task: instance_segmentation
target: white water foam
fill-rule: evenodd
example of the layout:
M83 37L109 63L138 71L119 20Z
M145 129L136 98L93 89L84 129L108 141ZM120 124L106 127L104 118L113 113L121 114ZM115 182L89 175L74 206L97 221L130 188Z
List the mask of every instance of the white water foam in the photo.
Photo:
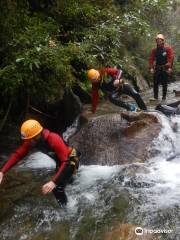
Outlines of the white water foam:
M121 166L105 166L95 165L92 165L88 166L81 166L76 177L74 184L72 185L67 186L67 191L69 198L68 208L75 212L80 204L84 204L93 205L97 203L97 199L101 196L99 192L105 182L106 183L110 180L115 176L117 175L121 168Z
M20 163L19 168L24 168L39 169L43 168L54 169L56 166L56 164L54 160L47 155L41 152L36 152L32 154L31 154L27 157L21 162Z
M156 184L152 188L146 189L145 195L146 193L148 201L149 205L153 204L153 208L162 208L169 207L175 204L179 205L180 193L180 155L178 155L171 160L173 161L166 161L171 156L177 154L180 152L179 148L180 144L180 130L177 129L180 125L180 117L176 116L169 119L162 115L159 117L163 127L157 139L154 140L153 148L159 149L159 154L153 158L148 161L150 173L143 176L145 181L149 180ZM172 130L175 123L177 128L176 133Z
M81 166L81 169L79 173L79 181L81 182L81 186L84 188L86 188L93 185L99 180L106 180L113 177L113 175L119 171L120 167L121 166L115 166L117 165L111 166L105 166L95 165L92 165L88 166Z
M176 153L180 152L179 148L180 144L180 117L177 116L170 119L162 115L156 114L160 121L162 125L162 129L158 137L153 141L152 148L158 150L158 154L154 157L148 160L149 161L145 164L149 171L149 173L139 174L140 178L145 182L151 182L155 183L154 187L147 189L146 192L148 200L148 204L151 204L151 201L158 207L166 206L172 204L179 203L180 195L180 155L176 157L171 161L166 161L168 157ZM113 177L118 175L121 170L122 166L107 166L91 165L89 166L81 166L78 172L76 179L76 184L67 188L72 190L78 194L76 195L70 196L70 200L72 196L72 204L69 205L70 208L78 204L78 203L82 197L87 203L93 204L97 198L99 193L97 187L108 181L108 179L113 179ZM30 155L20 166L23 167L35 169L46 168L55 168L55 162L50 158L46 155L40 152L35 153ZM176 125L176 132L173 131L172 125Z

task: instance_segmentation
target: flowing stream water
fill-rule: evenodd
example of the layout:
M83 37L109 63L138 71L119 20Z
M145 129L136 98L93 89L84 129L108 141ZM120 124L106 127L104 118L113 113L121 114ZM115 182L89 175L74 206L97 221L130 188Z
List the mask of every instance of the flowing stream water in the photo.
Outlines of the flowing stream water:
M59 239L104 239L104 233L112 228L113 225L119 222L130 223L141 228L151 230L164 229L169 233L163 234L161 239L180 239L180 154L178 156L180 143L180 115L170 118L157 114L163 126L162 130L159 135L153 142L151 147L148 151L154 156L145 163L130 164L118 166L103 166L95 165L85 166L81 165L73 184L67 186L67 193L69 200L67 207L63 209L59 208L52 196L46 197L37 197L27 196L14 207L11 218L7 217L0 226L1 239L18 239L22 240L29 239L50 239L54 240ZM16 168L16 171L28 172L31 169L33 180L37 181L37 186L42 180L47 180L47 170L50 175L55 166L54 161L38 151L28 157L21 165ZM168 157L178 153L171 161L166 161ZM173 126L177 126L175 131Z
M87 166L81 165L79 170L72 184L68 185L66 189L69 201L66 208L59 208L52 194L44 198L41 193L41 187L43 183L47 181L52 174L55 167L53 160L39 152L32 154L13 170L25 177L25 186L22 196L11 205L9 212L0 223L0 240L7 240L82 240L106 240L106 233L112 230L114 226L122 223L127 224L131 224L136 227L140 227L150 235L154 233L155 238L137 238L140 239L159 239L176 240L180 239L180 135L180 116L175 116L168 118L161 114L155 113L162 124L162 129L158 137L152 142L151 147L147 150L151 157L144 163L139 163L114 166L107 166L93 165ZM18 195L18 186L11 190ZM166 161L170 156L174 156L170 161ZM68 132L63 137L67 138ZM20 185L19 189L23 189ZM6 194L6 190L2 193Z

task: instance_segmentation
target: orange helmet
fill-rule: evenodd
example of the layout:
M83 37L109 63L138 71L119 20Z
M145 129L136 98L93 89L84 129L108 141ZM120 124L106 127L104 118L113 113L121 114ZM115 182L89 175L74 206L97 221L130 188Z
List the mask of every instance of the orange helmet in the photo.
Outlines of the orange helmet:
M159 39L165 40L164 35L163 34L159 34L156 36L156 40Z
M100 78L100 74L99 71L98 71L94 69L90 69L89 71L88 69L87 75L89 80L92 81L96 81Z
M38 121L31 119L26 121L22 124L21 129L21 138L24 139L31 139L39 134L43 129L43 128Z

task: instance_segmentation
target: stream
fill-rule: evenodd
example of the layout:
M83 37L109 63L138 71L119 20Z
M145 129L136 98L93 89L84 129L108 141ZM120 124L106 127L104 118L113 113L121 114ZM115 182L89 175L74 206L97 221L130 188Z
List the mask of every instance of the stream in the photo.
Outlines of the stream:
M22 175L22 180L21 184L14 187L8 193L12 196L20 191L20 196L13 200L6 215L0 218L0 240L7 240L88 240L109 240L107 233L112 231L121 224L131 224L132 227L141 229L142 234L137 239L145 239L180 240L180 140L180 116L175 116L168 118L161 114L155 113L162 125L162 129L158 137L152 142L151 147L147 150L152 157L148 159L145 163L138 163L121 165L109 166L92 165L88 166L81 165L73 183L67 186L66 190L69 200L66 208L60 208L52 195L45 197L41 195L41 185L46 182L53 173L55 165L52 159L39 152L33 153L12 170L18 175ZM171 161L166 161L170 156L174 156ZM136 239L128 237L127 240ZM6 194L5 190L2 194Z

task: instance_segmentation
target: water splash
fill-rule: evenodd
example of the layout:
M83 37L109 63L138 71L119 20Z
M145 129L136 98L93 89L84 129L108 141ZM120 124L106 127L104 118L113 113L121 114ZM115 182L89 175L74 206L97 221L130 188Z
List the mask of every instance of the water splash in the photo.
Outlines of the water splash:
M63 138L67 143L69 138L69 137L73 135L77 130L79 122L79 115L74 121L72 125L67 128L65 132L64 132L62 136L63 136Z
M27 236L33 235L33 231L36 232L45 230L50 232L53 224L59 222L68 221L72 222L72 236L75 236L79 227L75 222L73 226L73 221L78 222L80 225L87 211L90 211L91 215L95 218L98 223L108 212L112 206L113 202L113 198L121 194L122 190L126 190L130 195L130 201L132 208L127 219L134 224L141 224L141 226L157 226L158 223L161 226L173 226L176 230L178 227L178 216L177 212L180 207L179 198L180 200L180 156L175 157L172 161L165 161L169 156L179 152L180 136L180 117L173 117L169 119L162 115L155 113L158 117L162 125L162 130L157 138L153 142L149 151L157 153L145 163L129 164L118 166L101 166L97 165L85 166L81 166L72 185L68 185L66 189L69 201L66 209L59 209L55 202L52 204L53 199L39 203L35 207L35 202L30 203L28 210L33 221L37 221L31 232L21 234L22 239L26 239ZM46 168L53 169L55 165L54 161L42 153L38 152L29 156L20 167L36 169ZM20 221L21 213L25 215L27 211L20 207L15 210L14 219ZM5 221L4 230L4 237L7 232ZM30 211L34 205L34 209ZM10 231L8 236L11 236Z
M50 169L54 169L56 166L56 164L54 160L47 155L41 152L36 152L32 154L31 154L22 161L18 167L22 169L44 169L42 168Z
M163 239L179 239L177 238L179 231L179 217L180 201L179 203L180 195L180 154L171 161L167 161L167 158L173 154L179 153L180 133L178 129L174 130L174 124L177 124L176 129L180 124L180 117L173 117L170 119L166 118L165 116L159 115L159 118L162 124L162 130L159 135L154 141L151 147L150 151L155 151L157 154L152 158L147 161L144 165L148 170L148 174L147 172L142 173L138 173L128 178L128 180L134 184L129 185L127 188L133 197L133 201L134 205L133 211L129 216L129 221L134 222L134 219L136 219L135 223L147 228L154 229L158 228L163 229L172 229L172 234Z

